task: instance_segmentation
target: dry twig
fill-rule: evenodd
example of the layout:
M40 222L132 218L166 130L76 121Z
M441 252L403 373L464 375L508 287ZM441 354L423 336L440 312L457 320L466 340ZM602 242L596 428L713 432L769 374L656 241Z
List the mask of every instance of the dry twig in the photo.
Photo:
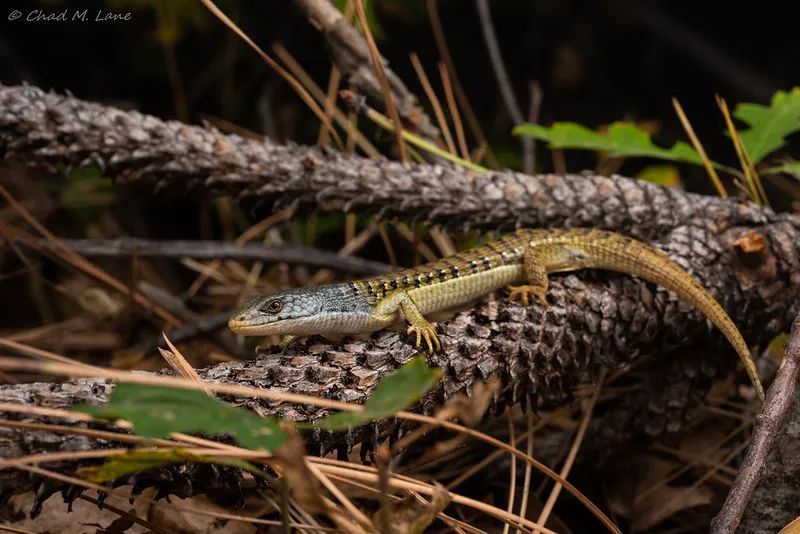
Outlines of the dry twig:
M711 532L715 534L735 533L752 495L761 480L767 462L776 440L779 436L785 419L795 397L797 380L800 369L800 314L792 325L783 363L768 391L767 398L757 419L753 432L752 443L746 455L722 509L712 522Z

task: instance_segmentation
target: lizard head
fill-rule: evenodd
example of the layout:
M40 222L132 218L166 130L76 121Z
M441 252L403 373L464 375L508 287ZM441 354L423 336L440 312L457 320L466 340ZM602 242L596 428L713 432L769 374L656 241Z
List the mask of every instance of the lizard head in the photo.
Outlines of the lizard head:
M233 313L228 323L229 328L236 334L250 336L285 335L300 336L318 334L334 333L338 334L360 332L369 324L371 308L367 302L354 293L351 285L339 283L308 288L297 288L256 297L246 303Z
M233 313L228 323L229 328L236 334L257 336L293 334L308 334L320 332L318 327L324 303L324 297L318 288L298 288L261 296L252 299L244 304Z

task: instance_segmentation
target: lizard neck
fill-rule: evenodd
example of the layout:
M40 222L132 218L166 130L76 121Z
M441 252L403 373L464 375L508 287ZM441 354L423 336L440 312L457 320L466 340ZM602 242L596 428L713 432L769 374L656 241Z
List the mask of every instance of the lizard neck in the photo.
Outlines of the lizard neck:
M387 325L373 325L372 311L373 307L365 297L357 293L349 282L318 287L322 303L320 311L312 317L307 326L307 332L298 332L298 334L335 333L357 333L382 328Z

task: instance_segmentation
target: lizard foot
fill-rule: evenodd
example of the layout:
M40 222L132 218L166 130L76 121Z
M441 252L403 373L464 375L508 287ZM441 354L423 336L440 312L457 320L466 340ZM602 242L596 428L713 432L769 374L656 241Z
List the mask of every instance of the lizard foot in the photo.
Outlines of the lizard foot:
M545 292L546 294L546 289L538 286L528 285L521 285L517 286L509 285L507 288L509 292L509 297L512 301L516 301L518 297L520 303L524 306L529 306L529 296L532 294L538 298L543 307L547 307L549 304L546 299Z
M434 345L437 352L441 350L441 345L434 328L431 324L426 321L423 323L413 324L407 328L407 334L416 333L416 338L415 347L420 349L421 339L424 338L428 348L429 353L434 353Z

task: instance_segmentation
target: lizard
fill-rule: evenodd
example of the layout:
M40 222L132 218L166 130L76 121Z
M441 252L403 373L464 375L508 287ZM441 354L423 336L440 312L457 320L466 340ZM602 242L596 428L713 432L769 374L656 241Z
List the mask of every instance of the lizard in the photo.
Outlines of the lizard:
M298 336L318 334L348 334L377 331L404 319L409 323L407 334L414 334L416 348L424 340L429 352L442 349L434 326L425 318L427 314L460 306L504 287L508 289L510 298L527 306L534 295L543 306L547 306L548 274L586 269L603 269L636 276L670 290L702 312L723 334L738 354L760 399L764 401L764 391L747 344L733 321L712 295L678 264L664 253L641 241L615 232L589 228L564 228L560 229L522 229L480 246L416 267L363 279L306 288L298 288L256 297L248 301L232 314L228 326L236 334L257 336L282 335L289 339Z

